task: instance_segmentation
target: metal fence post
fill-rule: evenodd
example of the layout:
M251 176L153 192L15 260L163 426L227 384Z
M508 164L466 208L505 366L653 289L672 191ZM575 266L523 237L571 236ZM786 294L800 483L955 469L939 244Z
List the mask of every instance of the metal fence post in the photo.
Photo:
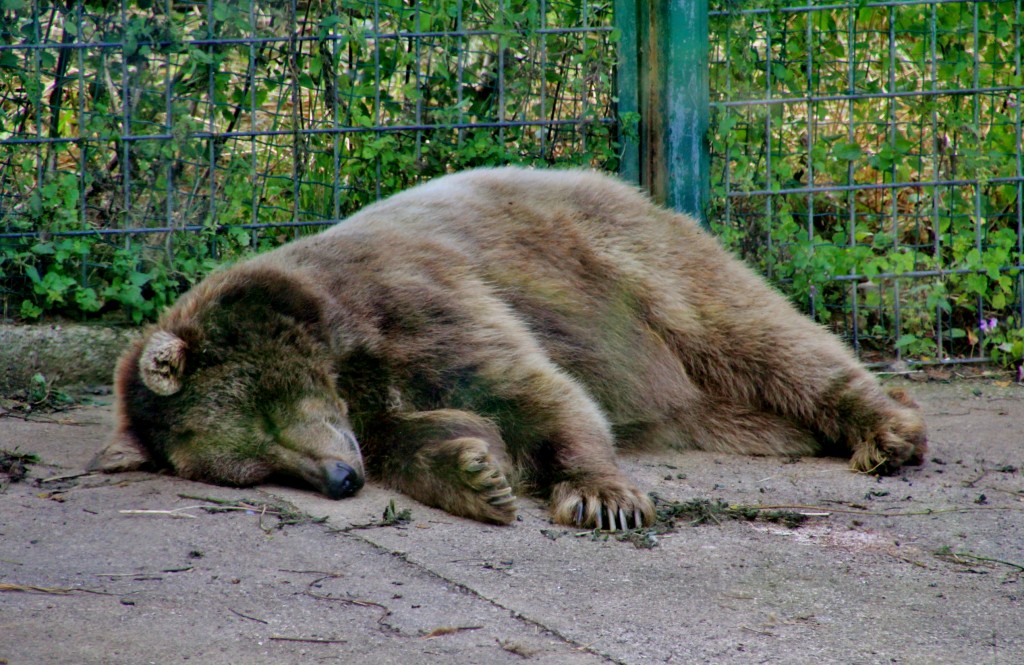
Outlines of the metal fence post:
M636 122L639 117L639 61L640 51L638 30L640 6L635 0L615 0L614 11L615 28L619 31L616 85L618 120L620 129L619 136L621 151L619 174L623 179L635 184L640 184L640 158L641 150Z
M640 139L637 177L631 171L627 143L622 168L624 177L638 179L657 201L675 209L687 212L703 220L709 196L709 171L706 138L709 120L708 51L708 0L677 0L633 3L620 0L616 4L616 21L621 33L620 49L619 104L620 115L631 110L632 99L637 99L636 107L640 114ZM635 73L638 91L627 80L631 73Z

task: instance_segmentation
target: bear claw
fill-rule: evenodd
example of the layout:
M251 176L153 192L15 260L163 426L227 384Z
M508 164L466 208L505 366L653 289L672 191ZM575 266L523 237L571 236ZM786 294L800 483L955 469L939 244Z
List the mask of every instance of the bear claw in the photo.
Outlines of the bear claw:
M505 488L486 494L485 496L490 504L494 506L501 506L512 503L516 501L516 497L513 492L511 487L505 487Z
M594 527L598 530L605 530L612 532L619 530L625 531L644 527L645 522L639 509L634 509L631 515L627 515L626 511L620 508L617 512L618 522L616 522L616 514L613 508L604 505L603 510L599 507L595 512L596 523ZM577 506L574 526L583 527L587 526L584 520L584 505L582 501ZM604 527L607 522L607 528Z
M435 443L425 446L418 452L423 470L415 476L419 484L405 487L406 492L426 503L455 514L482 521L503 524L511 523L516 517L516 496L501 467L491 455L486 441L473 437L463 437Z

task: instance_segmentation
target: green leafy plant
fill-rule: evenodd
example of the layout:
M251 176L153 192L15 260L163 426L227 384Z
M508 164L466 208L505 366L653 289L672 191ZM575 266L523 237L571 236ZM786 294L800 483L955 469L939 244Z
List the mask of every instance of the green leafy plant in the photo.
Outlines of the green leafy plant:
M1015 59L1022 46L1019 9L1012 2L871 4L810 7L802 11L749 11L779 4L734 0L713 4L711 85L715 112L709 137L712 154L712 226L730 246L769 275L793 300L839 332L856 335L862 352L928 361L970 355L983 349L1001 364L1020 364L1022 357L1012 341L1021 336L1021 243L1019 217L1022 206L1019 177L1022 76ZM994 316L1002 323L997 334L977 343L978 320ZM997 94L962 94L983 85L1010 91ZM729 107L718 102L764 100Z
M0 235L0 289L5 317L27 320L50 316L121 318L134 323L150 320L187 287L216 267L328 225L381 197L452 170L499 163L581 164L614 170L618 157L612 81L615 48L610 31L610 3L464 2L460 0L300 3L214 2L200 12L184 5L135 0L113 6L106 0L80 0L69 5L50 2L4 7L0 35L15 48L0 52L0 139L16 139L0 146ZM573 31L542 30L552 26L583 26Z

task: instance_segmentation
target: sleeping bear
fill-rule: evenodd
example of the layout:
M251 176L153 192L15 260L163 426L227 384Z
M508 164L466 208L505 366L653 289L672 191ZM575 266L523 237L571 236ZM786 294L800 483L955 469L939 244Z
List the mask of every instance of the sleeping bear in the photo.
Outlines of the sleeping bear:
M595 172L495 168L444 176L368 207L342 223L211 275L182 297L120 360L115 377L117 430L90 467L110 472L156 466L190 479L241 486L289 476L335 499L353 495L368 478L453 514L502 525L516 518L515 491L533 493L547 500L555 523L588 528L633 528L654 522L653 501L617 469L615 449L675 448L761 455L829 455L849 457L855 470L885 474L923 459L927 432L917 409L903 393L887 394L841 341L803 315L688 217L657 206L631 186Z

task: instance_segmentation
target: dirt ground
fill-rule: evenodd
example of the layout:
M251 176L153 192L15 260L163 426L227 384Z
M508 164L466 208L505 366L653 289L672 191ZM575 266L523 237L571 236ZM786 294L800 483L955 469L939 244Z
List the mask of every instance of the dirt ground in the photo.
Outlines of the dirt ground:
M487 526L448 516L371 485L354 498L335 502L295 488L226 489L143 472L116 476L78 475L107 435L112 411L104 402L29 419L13 411L0 418L0 450L28 457L23 479L17 460L7 455L0 477L0 663L482 663L951 663L1008 664L1024 662L1024 387L979 379L910 385L929 417L931 446L926 465L888 479L854 474L840 460L751 458L690 452L622 457L622 466L638 483L667 501L709 500L702 514L679 517L673 530L624 538L552 526L539 502L520 499L521 520L511 527ZM724 510L719 500L733 507L771 507L805 516L796 528L764 519L766 512Z

